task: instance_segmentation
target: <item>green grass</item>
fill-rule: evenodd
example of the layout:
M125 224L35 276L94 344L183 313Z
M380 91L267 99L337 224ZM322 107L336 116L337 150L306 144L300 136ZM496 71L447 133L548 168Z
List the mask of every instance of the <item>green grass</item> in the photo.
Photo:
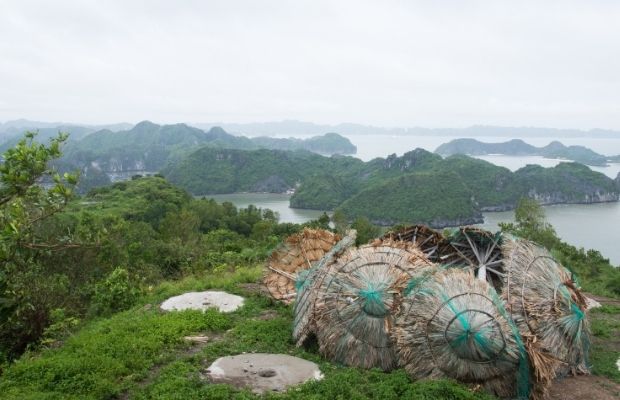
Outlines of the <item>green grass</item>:
M595 309L590 313L591 329L594 340L590 360L593 374L607 377L620 384L620 372L616 363L620 358L620 307L607 305L602 306L602 307Z
M102 399L119 398L154 399L255 399L257 395L225 385L216 385L205 382L201 375L208 365L218 357L246 352L269 352L295 355L318 363L325 377L322 381L309 383L293 388L285 393L269 393L264 397L283 399L462 399L493 398L451 381L412 382L402 370L385 373L375 370L363 370L335 365L321 358L314 349L307 350L295 347L291 337L292 311L290 307L275 303L262 295L245 291L239 284L247 282L255 282L261 273L260 267L204 277L190 277L177 282L168 282L152 289L139 306L106 319L90 322L58 348L28 354L7 369L0 378L0 399ZM224 314L211 310L205 313L192 311L168 313L160 312L157 306L165 298L188 291L216 288L245 295L245 306L232 314ZM204 333L213 340L198 351L188 351L191 346L183 341L183 335ZM266 310L270 314L268 319L264 315Z
M150 369L156 365L167 361L171 352L183 346L182 336L201 331L221 331L231 326L231 318L214 311L201 312L193 311L162 314L156 309L144 311L137 309L121 313L112 318L91 323L70 339L59 349L46 351L39 355L24 356L6 371L0 383L0 392L4 398L43 398L105 399L117 395L145 377Z
M451 381L443 380L412 382L402 369L387 373L376 370L364 370L333 364L324 359L313 349L296 348L291 338L292 307L277 304L259 294L247 291L242 284L256 282L262 272L260 267L200 277L188 277L180 281L164 283L152 289L135 308L108 318L90 322L58 348L27 354L7 369L0 378L0 399L89 399L132 398L141 400L162 399L252 399L259 397L246 390L238 390L226 385L210 384L203 379L204 370L218 357L246 352L265 352L290 354L318 363L325 376L323 380L291 388L287 393L268 393L262 398L287 399L492 399L492 397ZM620 306L604 306L590 313L594 338L591 358L593 373L620 382L616 361L620 355L619 348L608 346L620 337ZM224 314L211 310L204 313L195 311L163 313L156 306L165 298L185 292L212 288L222 289L245 296L245 305L235 313ZM206 346L189 351L192 346L182 340L183 336L204 333L212 339Z

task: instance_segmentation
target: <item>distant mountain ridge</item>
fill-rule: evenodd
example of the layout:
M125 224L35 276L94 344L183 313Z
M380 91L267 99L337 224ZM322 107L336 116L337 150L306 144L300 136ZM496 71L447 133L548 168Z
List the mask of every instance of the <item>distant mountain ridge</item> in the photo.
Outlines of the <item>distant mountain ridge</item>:
M87 162L96 163L99 168L107 172L119 172L135 170L158 170L187 152L195 150L200 146L252 150L263 148L291 150L305 150L329 154L354 153L356 148L349 140L335 133L328 134L303 140L299 139L250 138L231 135L218 126L205 131L182 123L170 125L159 125L146 120L125 131L102 130L90 134L77 141L70 142L65 151L65 158L80 163Z
M0 148L12 147L22 136L25 131L39 131L38 139L44 141L56 136L61 131L70 134L70 142L80 140L93 133L113 136L114 132L120 134L111 139L94 139L92 143L98 141L108 147L110 143L116 144L122 139L118 138L128 133L130 141L146 140L152 144L152 140L140 135L146 132L153 132L158 135L157 131L162 127L171 135L179 134L183 129L189 131L197 129L206 133L203 137L194 133L189 134L198 142L203 142L223 147L247 149L256 149L263 148L287 150L306 150L326 155L337 154L355 154L357 149L349 140L334 132L328 130L320 132L315 137L302 139L293 137L283 138L276 138L264 136L248 138L228 133L221 126L209 126L206 130L183 123L160 125L147 121L143 121L135 125L125 123L98 125L79 124L59 122L46 122L18 119L0 123L0 141L4 139L4 143L0 142ZM159 140L161 144L171 143ZM84 143L91 142L89 138ZM170 141L175 142L174 137Z
M112 179L127 179L136 173L157 172L168 164L177 162L186 155L204 146L218 148L253 150L263 149L290 150L302 150L326 155L339 154L354 154L358 149L346 138L333 132L305 139L294 138L244 137L230 134L220 127L213 127L207 131L181 123L168 125L159 125L149 121L143 121L127 129L113 130L126 125L109 125L108 128L94 131L92 127L73 125L50 126L54 124L23 120L16 120L2 124L8 130L2 131L8 136L0 146L0 152L14 146L27 130L38 132L37 141L46 142L60 132L69 133L69 139L63 149L63 157L55 162L56 167L62 171L80 170L82 174L78 188L83 193L94 187L108 185Z
M556 137L560 138L581 137L604 138L620 138L620 131L605 129L592 129L588 130L535 127L513 127L478 125L462 128L387 127L382 127L352 123L322 124L293 120L276 121L253 123L228 123L224 122L204 123L191 123L190 125L204 129L208 129L214 126L220 126L230 132L253 136L294 135L292 136L321 134L325 132L337 132L344 135L398 135L425 136L486 137L490 136L509 137Z
M246 123L209 122L203 123L197 122L193 123L187 122L188 125L204 130L208 130L214 127L220 127L231 133L249 136L301 136L321 135L327 132L337 132L343 135L398 135L425 136L486 137L490 136L509 137L553 137L564 138L581 137L604 138L620 138L620 130L606 129L571 129L536 127L527 126L515 127L484 125L476 125L460 128L391 127L374 126L356 123L321 124L295 120ZM94 124L32 121L25 119L17 119L12 121L0 122L0 137L6 129L15 128L54 128L58 126L77 126L84 127L94 130L109 129L114 131L131 129L133 125L128 123Z
M542 147L537 147L529 144L520 139L513 139L505 142L497 143L492 143L482 142L472 138L463 138L450 141L439 146L434 152L444 157L459 154L475 156L494 154L517 156L542 156L548 158L556 158L569 160L592 166L606 166L608 162L614 162L619 156L611 157L600 154L584 146L566 146L558 141L553 141L547 145Z
M50 139L57 136L59 132L67 133L70 135L69 140L72 141L79 140L92 133L102 130L118 131L131 129L134 125L127 123L120 123L95 125L57 122L49 122L35 121L24 119L5 121L4 123L0 122L0 153L13 146L21 139L26 131L31 131L38 132L37 140L41 142L46 142Z
M29 131L34 131L38 132L38 141L47 141L51 138L57 136L58 132L70 133L70 140L78 140L91 133L101 130L106 129L114 131L130 129L133 125L126 123L95 125L88 125L57 122L49 122L33 121L25 119L20 119L3 122L5 123L0 122L0 152L14 146L23 136L24 132Z
M204 146L218 148L254 150L265 148L289 150L305 150L323 154L356 153L356 147L347 139L335 133L304 139L249 138L231 135L218 126L206 131L185 124L159 125L145 120L126 130L115 131L108 129L92 132L90 128L70 126L70 137L63 150L63 157L55 163L60 170L67 171L78 169L83 173L79 188L83 193L93 187L109 184L111 177L121 177L125 179L136 173L157 172L168 164L177 162L188 154ZM39 129L38 140L45 141L58 134L62 127ZM23 135L19 136L6 142L3 146L12 146Z
M124 130L131 129L134 124L126 123L98 124L69 123L67 122L52 122L36 121L25 119L18 119L6 121L4 123L0 122L0 131L5 131L13 129L20 131L27 129L41 129L63 127L78 127L87 128L93 131L105 129L114 130Z

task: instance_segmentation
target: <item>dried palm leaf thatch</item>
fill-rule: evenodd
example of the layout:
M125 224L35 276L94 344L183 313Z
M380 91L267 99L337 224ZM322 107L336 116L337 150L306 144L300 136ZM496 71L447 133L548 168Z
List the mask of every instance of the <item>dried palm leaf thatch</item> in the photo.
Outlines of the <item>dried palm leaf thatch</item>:
M318 288L324 279L327 270L332 264L333 259L350 247L355 245L356 237L356 230L351 230L346 233L345 237L341 240L326 253L320 261L311 268L300 272L295 283L296 295L294 310L293 336L297 343L297 346L301 346L307 339L310 335L316 333L315 303L317 298Z
M425 225L412 225L388 232L378 239L376 239L371 243L374 245L389 240L395 242L403 242L415 244L427 257L431 262L442 262L441 257L445 252L453 253L454 251L450 246L449 242L445 240L442 234Z
M494 233L474 227L460 227L450 231L446 238L449 242L454 252L450 254L447 250L442 256L447 260L443 264L449 266L468 266L479 279L486 280L499 292L501 290L504 280L503 259L501 246L502 242L502 236L501 232Z
M351 248L332 262L321 282L317 281L318 291L316 303L316 334L319 345L319 351L327 358L346 365L365 368L380 368L387 371L397 366L396 351L391 337L395 314L399 308L402 296L409 281L416 272L435 267L415 246L399 247L366 245L359 248Z
M452 269L440 269L414 277L409 284L408 291L396 320L394 335L397 345L399 362L414 379L421 379L449 377L463 382L481 385L488 391L498 396L527 398L529 394L529 369L526 350L518 330L505 310L503 303L492 286L485 281L478 279L468 270Z
M274 299L289 303L293 301L296 293L295 284L299 273L304 270L311 268L313 264L320 260L340 239L339 235L333 233L326 230L305 228L304 230L296 234L290 236L273 252L268 261L268 272L264 278L263 282Z
M574 281L570 272L555 260L547 250L530 241L516 238L506 238L502 246L504 257L506 276L506 283L502 294L515 321L526 340L526 344L534 370L539 392L543 393L555 375L588 373L587 359L590 343L589 326L586 313L587 308L585 298Z

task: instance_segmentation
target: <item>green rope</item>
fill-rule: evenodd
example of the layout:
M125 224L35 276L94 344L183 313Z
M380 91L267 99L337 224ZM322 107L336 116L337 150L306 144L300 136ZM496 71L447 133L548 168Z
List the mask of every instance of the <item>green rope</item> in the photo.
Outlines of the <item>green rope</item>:
M589 357L590 341L588 335L582 333L586 315L575 302L573 302L570 294L566 286L562 284L559 290L569 304L570 310L570 314L562 316L558 321L565 333L570 338L572 343L581 343L583 361L588 369L591 367L589 363ZM576 364L580 364L578 360Z
M311 270L304 270L299 273L295 282L295 288L298 293L302 290L306 288L310 285L310 280L308 279L309 273L310 275Z
M470 332L471 325L470 327L470 325L464 316L464 314L459 312L456 308L452 303L452 300L444 293L442 293L441 297L443 298L442 299L450 309L457 317L457 318L461 324L461 326L466 332Z
M465 316L465 312L457 310L451 299L447 295L446 293L442 293L442 299L447 306L454 314L461 328L455 331L459 334L448 342L451 347L456 350L459 355L471 360L478 360L479 357L475 353L476 349L480 350L485 358L490 359L496 352L498 346L494 346L489 337L484 335L489 332L489 328L472 328L470 321Z
M358 294L363 300L363 309L365 313L374 316L384 317L387 313L383 300L385 295L385 288L382 286L375 287L372 283L368 283L367 288L358 290Z
M516 325L505 309L501 300L494 289L491 286L489 289L494 303L500 313L508 323L510 327L519 351L519 362L517 380L517 394L519 399L528 399L531 391L530 373L529 366L529 360L525 346L518 329Z
M429 274L425 274L420 276L412 277L408 283L403 293L404 293L405 298L412 294L414 295L419 294L430 294L430 290L423 285L429 280L430 276Z

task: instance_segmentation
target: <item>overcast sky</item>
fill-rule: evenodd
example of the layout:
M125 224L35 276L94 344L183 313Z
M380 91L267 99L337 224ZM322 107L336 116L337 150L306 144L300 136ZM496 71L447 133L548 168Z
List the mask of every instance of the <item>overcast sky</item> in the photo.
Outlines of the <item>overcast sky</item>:
M385 126L460 127L475 124L620 129L620 1L374 1L352 0L270 1L74 0L0 0L0 121L19 118L90 123L133 122L148 119L158 122L246 122L294 119L324 123L352 122Z

